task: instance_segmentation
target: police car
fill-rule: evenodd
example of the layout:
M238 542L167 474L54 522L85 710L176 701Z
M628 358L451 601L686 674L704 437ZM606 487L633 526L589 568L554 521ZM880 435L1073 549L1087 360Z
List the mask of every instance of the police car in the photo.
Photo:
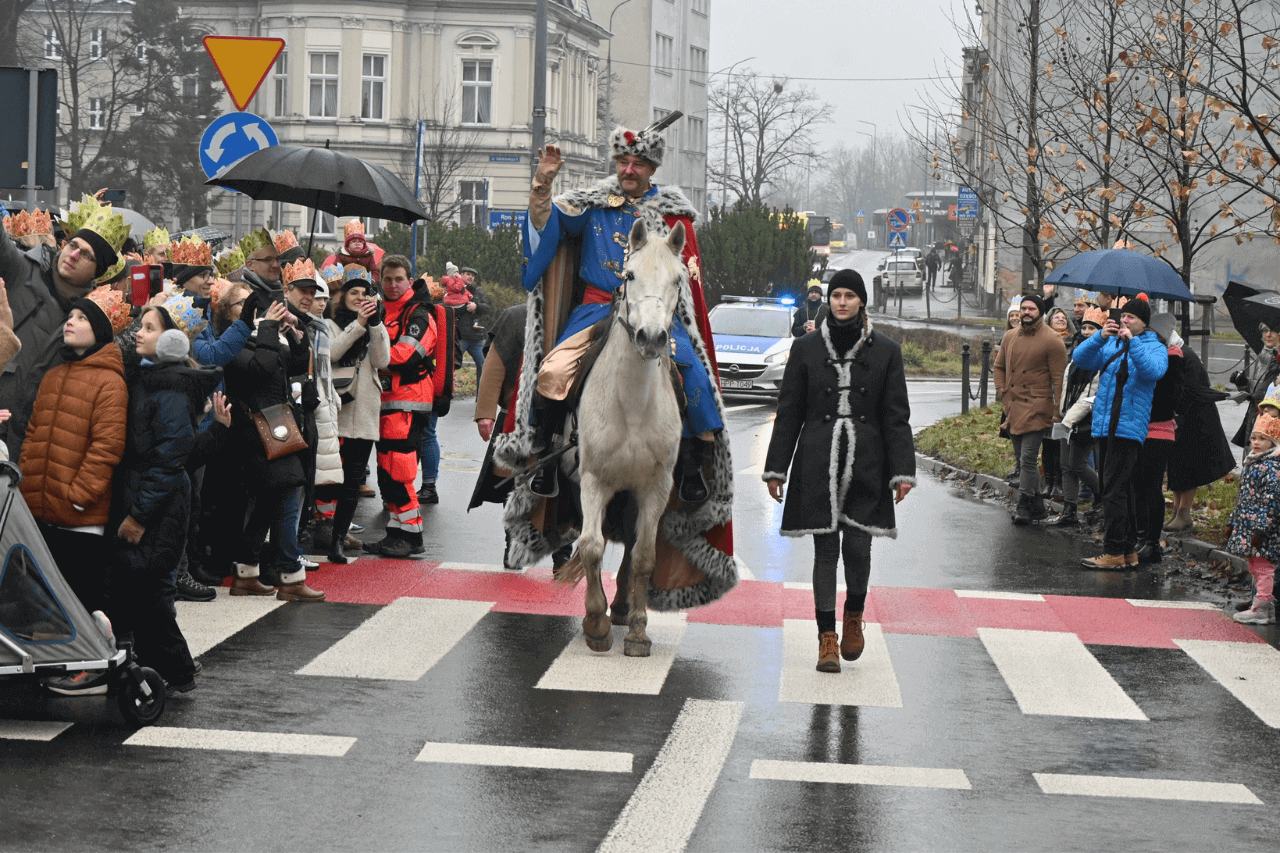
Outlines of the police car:
M724 296L708 314L714 339L721 388L723 393L777 395L792 342L791 326L795 300L790 298Z

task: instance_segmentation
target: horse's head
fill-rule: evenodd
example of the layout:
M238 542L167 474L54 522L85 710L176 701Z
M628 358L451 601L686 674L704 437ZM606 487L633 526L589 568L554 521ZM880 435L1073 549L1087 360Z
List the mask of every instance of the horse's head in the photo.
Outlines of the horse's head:
M677 306L682 278L688 274L682 260L685 237L684 224L678 222L665 239L657 241L650 240L647 227L642 219L637 219L629 234L630 250L625 268L625 283L619 311L619 319L641 356L647 359L659 358L667 349L672 319Z

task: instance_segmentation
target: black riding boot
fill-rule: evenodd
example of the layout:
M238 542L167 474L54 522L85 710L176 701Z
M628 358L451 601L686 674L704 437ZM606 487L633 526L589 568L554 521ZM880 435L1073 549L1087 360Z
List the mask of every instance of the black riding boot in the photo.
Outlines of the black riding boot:
M554 438L563 428L566 413L562 401L550 400L538 394L533 403L535 419L533 441L533 452L540 455L539 463L529 483L529 490L535 495L546 498L555 497L558 493L558 481L559 459L543 463L542 459L551 451Z
M682 500L689 503L702 503L709 497L709 490L702 469L707 450L712 444L696 437L681 441L680 454L677 466L677 473L679 481L679 495Z

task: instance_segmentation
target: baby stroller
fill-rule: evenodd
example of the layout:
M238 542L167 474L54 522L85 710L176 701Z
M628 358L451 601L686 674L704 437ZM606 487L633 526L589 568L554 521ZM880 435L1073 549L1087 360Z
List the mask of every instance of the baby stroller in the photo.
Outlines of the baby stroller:
M105 685L108 697L115 696L125 720L134 725L148 725L159 719L165 707L166 695L163 680L155 670L138 666L128 643L118 648L108 620L100 610L90 615L61 575L19 490L22 474L12 462L0 461L0 477L8 482L0 486L0 680L22 680L42 683L76 673L88 673L81 685L87 690Z

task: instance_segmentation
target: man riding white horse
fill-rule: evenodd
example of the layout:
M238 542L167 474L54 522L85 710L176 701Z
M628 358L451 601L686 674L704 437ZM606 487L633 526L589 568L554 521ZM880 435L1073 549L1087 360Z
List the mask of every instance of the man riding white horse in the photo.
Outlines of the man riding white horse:
M558 146L549 145L542 151L530 194L529 215L523 230L524 260L522 283L531 292L518 400L495 447L495 455L519 472L533 459L544 459L531 476L520 475L505 515L514 561L528 566L563 543L553 529L556 515L537 505L558 492L559 459L551 460L574 395L579 364L595 334L593 326L609 317L615 292L625 283L630 231L639 218L656 237L665 237L678 221L684 223L685 237L681 259L690 274L671 325L669 342L686 401L676 493L681 500L665 515L659 542L660 561L674 562L687 583L669 586L693 589L666 597L651 592L650 605L658 609L695 606L717 599L737 581L732 555L731 513L733 472L716 377L713 346L702 289L701 259L692 225L697 212L677 188L654 185L652 178L663 159L665 144L660 132L668 121L636 133L620 127L610 137L616 174L588 187L552 196L552 184L563 163ZM663 572L655 571L655 586Z

